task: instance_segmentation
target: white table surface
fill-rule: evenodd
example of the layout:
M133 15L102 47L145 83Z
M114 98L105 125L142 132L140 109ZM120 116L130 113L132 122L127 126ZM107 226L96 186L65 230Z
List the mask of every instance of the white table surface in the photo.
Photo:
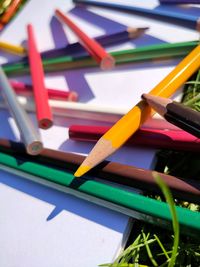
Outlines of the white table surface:
M9 267L60 267L67 266L76 267L80 266L87 267L93 267L103 263L112 261L123 245L127 235L127 229L130 229L129 217L58 191L27 180L1 170L0 175L0 234L1 238L0 261L0 266ZM87 21L81 18L80 10L74 7L71 1L61 0L52 1L46 0L40 1L30 0L20 13L6 28L1 35L2 40L17 44L26 44L26 23L32 23L34 27L39 50L43 51L55 47L61 47L78 39L66 27L62 27L53 16L55 7L65 12L70 10L70 16L91 36L95 36L129 26L149 26L150 28L144 36L109 49L114 50L122 49L157 43L197 40L199 36L195 31L178 26L119 12L95 8L89 8L98 15L112 19L106 23L105 19L87 15ZM80 102L131 108L139 100L142 93L150 90L176 65L178 60L160 62L131 64L118 67L112 71L104 72L97 68L86 70L76 70L53 74L47 74L45 80L46 86L55 87L61 90L73 90L79 92ZM68 139L68 127L72 124L91 124L106 125L102 122L86 121L77 119L55 118L55 124L50 130L40 130L41 137L46 147L84 154L88 154L94 144L75 142ZM118 152L111 156L110 160L148 169L152 168L156 150L122 147ZM0 138L8 138L14 140L20 139L18 130L8 111L0 110L1 125ZM122 3L146 5L154 8L158 1L131 1L122 1ZM0 58L2 63L17 58L2 52ZM30 76L17 78L16 80L30 82ZM35 114L30 114L31 118L36 125Z

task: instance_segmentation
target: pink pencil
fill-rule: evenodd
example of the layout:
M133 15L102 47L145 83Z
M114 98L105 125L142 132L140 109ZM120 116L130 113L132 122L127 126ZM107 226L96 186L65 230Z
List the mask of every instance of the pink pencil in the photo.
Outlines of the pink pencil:
M169 130L153 129L141 128L128 140L126 144L132 146L142 146L155 148L162 149L168 149L188 151L196 152L200 152L200 140L194 136L182 130ZM90 141L95 142L101 138L109 129L109 127L103 126L76 125L72 125L69 129L69 137L74 140L81 141Z
M39 127L45 129L47 129L51 127L53 122L52 119L52 115L48 101L48 93L45 87L44 82L44 73L41 58L39 53L37 50L36 44L34 36L33 28L31 24L30 23L27 27L28 37L28 53L30 68L33 86L34 95L35 101L37 118Z
M69 26L72 31L76 34L79 39L80 42L88 52L100 65L101 69L106 70L111 69L113 68L115 63L115 59L105 51L105 50L98 42L91 38L77 26L76 27L75 23L59 10L57 8L55 11L57 18Z
M46 91L47 89L49 99L61 100L65 101L69 101L76 102L78 98L78 94L76 92L72 91L63 91L55 89L50 88L46 88ZM10 83L12 87L18 95L19 94L28 95L32 95L33 91L33 86L28 84L26 84L19 82L14 81L10 81Z

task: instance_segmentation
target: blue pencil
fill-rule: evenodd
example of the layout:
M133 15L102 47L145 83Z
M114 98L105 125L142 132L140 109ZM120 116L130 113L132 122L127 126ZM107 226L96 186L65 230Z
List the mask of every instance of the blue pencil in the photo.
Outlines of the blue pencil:
M159 0L160 3L169 4L200 4L200 0Z
M145 16L165 21L178 24L190 28L195 29L200 32L200 17L193 15L185 14L175 11L170 11L166 9L162 6L158 6L160 7L155 9L150 9L121 4L105 2L101 1L89 0L73 0L74 3L84 5L89 5L96 6L104 8L109 8L118 10L123 11L134 13L137 15Z

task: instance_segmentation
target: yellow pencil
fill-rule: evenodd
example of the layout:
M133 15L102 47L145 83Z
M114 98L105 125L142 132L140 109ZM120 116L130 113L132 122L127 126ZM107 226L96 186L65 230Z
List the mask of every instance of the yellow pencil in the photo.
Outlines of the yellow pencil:
M107 157L112 154L124 144L128 140L131 135L135 133L144 121L150 116L152 111L150 107L142 100L135 106L125 115L108 131L101 137L90 153L83 162L74 175L78 178L102 161ZM167 98L171 96L180 86L186 82L189 77L200 67L200 44L195 49L182 60L162 81L149 92L150 94Z
M26 54L26 50L23 46L19 46L15 45L5 42L0 41L0 49L13 54L18 55L24 55Z

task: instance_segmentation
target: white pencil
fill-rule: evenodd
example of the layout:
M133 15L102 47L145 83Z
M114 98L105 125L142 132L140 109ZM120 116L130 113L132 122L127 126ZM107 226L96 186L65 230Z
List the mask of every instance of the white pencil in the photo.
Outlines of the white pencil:
M10 84L4 72L0 66L0 81L1 93L4 100L3 104L5 108L9 108L10 111L14 119L19 130L28 154L35 155L39 154L42 150L43 149L43 145L35 128L25 111L23 107L20 104L15 93Z
M53 115L63 117L74 118L85 119L95 121L99 121L103 122L114 123L118 121L123 115L127 113L128 108L106 106L100 105L79 103L75 102L70 102L57 100L53 100L49 99L49 104L52 109ZM164 129L162 128L170 129L177 129L177 127L167 122L160 116L156 115L148 120L143 126L143 127ZM35 112L35 106L33 101L31 97L27 98L23 96L18 96L18 100L25 110L29 112ZM5 104L2 102L0 102L0 108L5 108Z

